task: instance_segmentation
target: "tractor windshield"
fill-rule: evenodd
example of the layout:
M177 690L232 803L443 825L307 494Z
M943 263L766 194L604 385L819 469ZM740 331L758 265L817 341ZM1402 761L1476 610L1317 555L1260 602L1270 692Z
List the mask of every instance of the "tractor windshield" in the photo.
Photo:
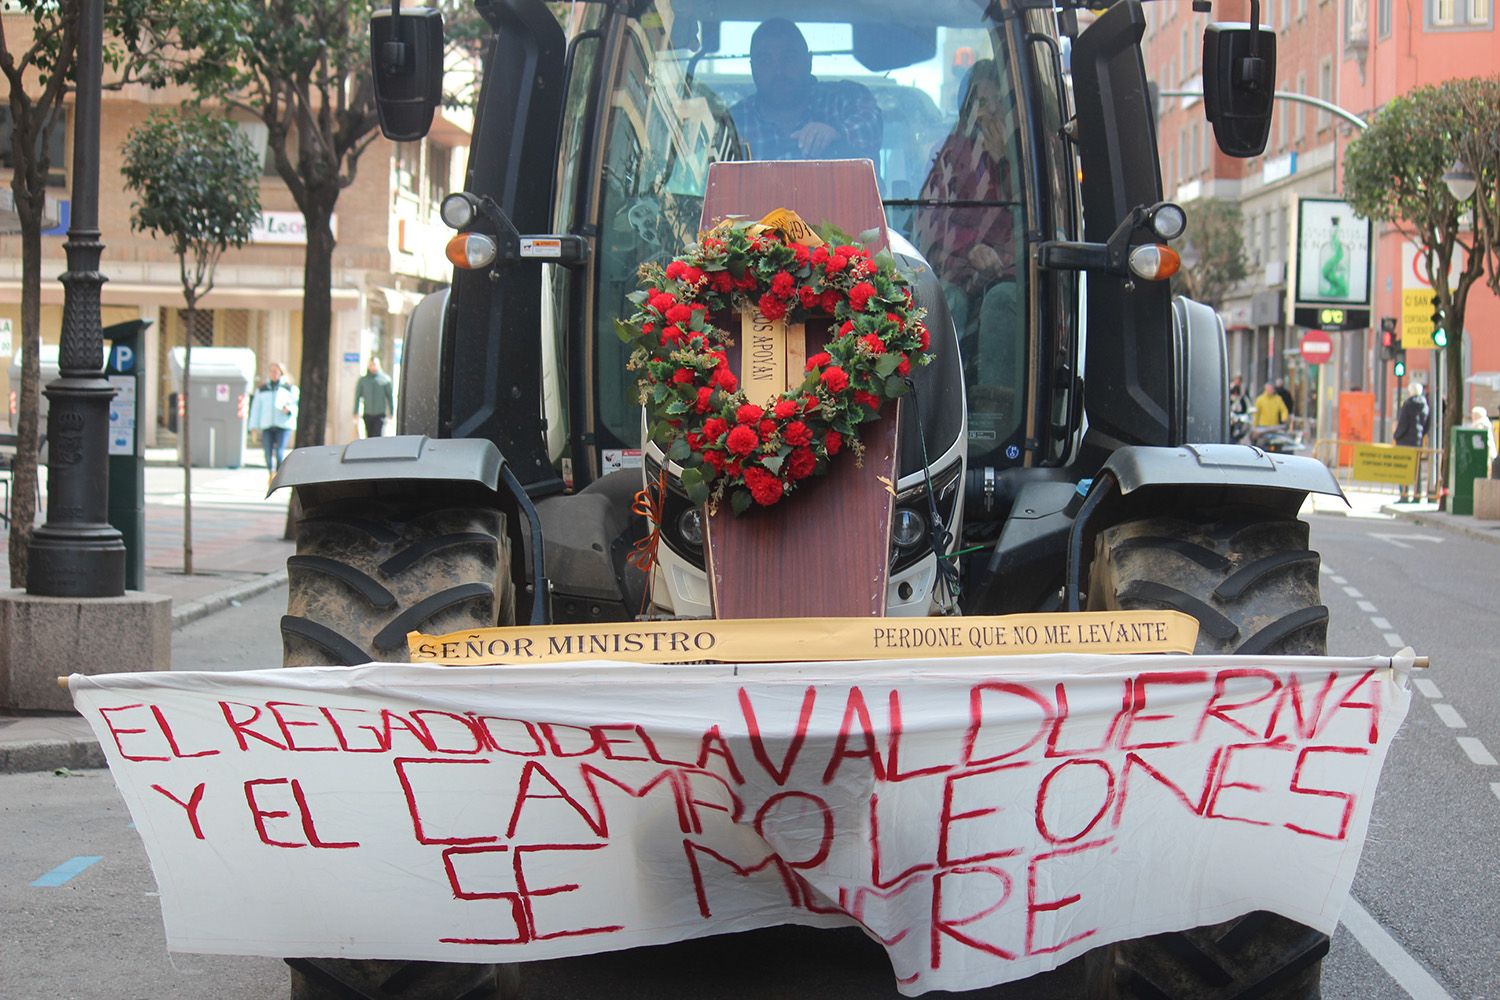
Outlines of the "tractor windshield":
M890 226L911 241L935 267L958 331L970 404L971 452L990 452L1018 436L1022 428L1026 362L1023 176L1015 69L1008 60L1001 26L985 18L986 4L970 0L876 0L868 3L768 0L656 0L647 13L617 28L619 43L605 65L597 222L600 233L595 320L597 428L626 448L639 440L639 409L612 321L627 312L641 262L668 259L696 237L709 165L716 160L868 158L874 163Z

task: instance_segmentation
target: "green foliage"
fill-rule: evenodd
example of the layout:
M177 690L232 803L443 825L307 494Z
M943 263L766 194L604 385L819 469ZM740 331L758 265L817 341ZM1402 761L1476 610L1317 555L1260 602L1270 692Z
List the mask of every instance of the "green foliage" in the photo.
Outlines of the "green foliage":
M170 240L179 256L202 251L215 253L247 243L260 212L259 191L260 165L248 140L230 121L201 114L181 115L154 112L145 123L132 129L125 144L122 174L137 198L133 204L132 229L151 232Z
M1183 267L1172 280L1174 292L1219 308L1233 287L1247 276L1243 237L1243 220L1239 202L1206 198L1184 206L1189 221L1182 248Z

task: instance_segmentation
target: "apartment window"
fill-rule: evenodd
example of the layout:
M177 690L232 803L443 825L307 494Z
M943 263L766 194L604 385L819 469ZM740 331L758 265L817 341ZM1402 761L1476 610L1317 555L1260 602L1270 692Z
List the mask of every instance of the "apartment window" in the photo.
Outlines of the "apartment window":
M1189 76L1191 71L1190 50L1190 38L1188 30L1184 28L1180 35L1179 70L1178 77L1179 81L1184 80Z
M1377 0L1378 35L1381 39L1390 37L1392 29L1392 0Z
M396 174L396 186L398 190L415 194L420 171L421 142L401 142L396 144L396 153L394 161L394 167Z
M1210 125L1205 123L1202 128L1201 154L1203 170L1212 174L1213 166L1213 150L1212 129Z
M1332 102L1332 90L1333 68L1331 58L1325 58L1319 65L1318 97L1325 101ZM1320 131L1329 127L1330 121L1329 113L1320 109L1317 113L1317 126Z
M66 130L66 112L59 108L45 133L44 140L49 161L46 187L65 187L67 183ZM8 173L14 168L13 149L13 129L10 109L7 103L0 106L0 168Z
M1251 259L1250 262L1253 267L1261 265L1260 246L1260 218L1257 214L1249 218L1247 248Z
M1291 0L1281 0L1280 28L1283 32L1290 26L1291 16Z
M1178 177L1179 181L1186 179L1190 173L1188 144L1189 138L1186 128L1179 133L1179 147L1178 160L1179 172Z
M1287 253L1289 248L1288 219L1288 209L1284 205L1277 209L1276 242L1272 249L1271 255L1273 259L1283 259L1283 255Z
M1276 135L1276 147L1279 152L1287 147L1287 110L1283 101L1273 102L1272 112L1275 121Z
M1468 20L1471 25L1481 25L1486 24L1490 21L1491 13L1491 0L1469 0L1468 7Z
M427 184L427 203L432 206L437 206L450 192L452 161L452 149L435 143L430 143L428 149Z
M1302 19L1306 17L1307 11L1307 0L1296 0L1296 15L1298 19Z

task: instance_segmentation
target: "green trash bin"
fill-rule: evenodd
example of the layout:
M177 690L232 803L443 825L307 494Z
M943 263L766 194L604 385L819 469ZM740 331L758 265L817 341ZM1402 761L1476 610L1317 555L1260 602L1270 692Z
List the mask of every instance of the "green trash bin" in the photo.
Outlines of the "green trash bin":
M1472 515L1474 511L1474 480L1488 477L1488 448L1485 430L1465 427L1451 428L1450 445L1449 512L1459 515Z

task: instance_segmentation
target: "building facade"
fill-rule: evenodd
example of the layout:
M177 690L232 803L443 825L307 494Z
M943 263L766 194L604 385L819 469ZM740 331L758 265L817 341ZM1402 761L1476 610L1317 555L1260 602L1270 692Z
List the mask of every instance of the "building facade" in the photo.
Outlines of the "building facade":
M352 415L355 382L372 356L380 356L387 372L400 366L405 319L423 295L444 285L452 272L443 252L449 233L438 216L438 204L449 191L461 189L471 124L462 116L439 116L426 140L396 144L378 136L360 158L354 182L342 192L336 208L327 442L348 441L357 434ZM102 108L99 223L105 248L101 268L108 280L102 291L104 325L138 318L152 321L145 352L145 444L169 443L176 425L176 393L169 362L169 350L183 345L186 332L178 262L168 242L130 229L132 196L120 171L128 131L153 111L176 109L185 93L130 87L105 91ZM263 215L250 244L222 256L212 292L202 299L193 345L250 348L255 352L258 379L276 361L295 379L302 363L301 316L305 238L302 217L267 156L260 187ZM51 209L58 223L43 236L41 335L44 361L60 335L63 289L56 279L64 270L72 150L71 113L67 113L52 136ZM21 243L13 227L0 234L0 392L15 405L11 373L20 344ZM248 120L238 123L251 142L265 149L265 126ZM5 127L0 170L10 167L9 128Z

